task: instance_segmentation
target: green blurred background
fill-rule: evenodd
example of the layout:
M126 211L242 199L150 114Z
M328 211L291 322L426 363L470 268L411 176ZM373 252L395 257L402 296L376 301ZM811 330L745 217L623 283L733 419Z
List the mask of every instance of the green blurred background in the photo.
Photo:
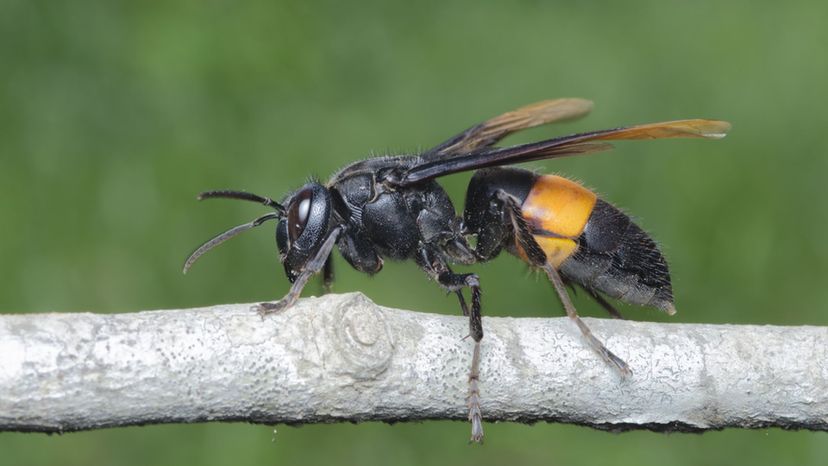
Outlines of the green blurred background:
M287 2L43 2L2 0L0 23L0 312L80 311L118 312L264 300L281 296L289 286L277 261L271 228L249 233L211 253L186 276L180 275L182 260L199 243L220 230L255 217L262 209L235 202L196 203L194 194L208 188L241 188L278 198L313 175L323 178L350 161L371 154L397 153L425 148L484 118L536 100L567 95L595 99L594 115L578 122L532 130L507 142L523 142L556 134L658 120L708 116L733 121L733 134L723 141L667 141L623 143L612 153L530 165L575 177L634 215L661 243L672 267L679 314L669 319L652 309L624 309L629 318L658 321L827 325L828 207L823 188L827 169L828 3L820 1L574 2ZM378 424L277 427L236 424L154 426L62 435L0 434L0 464L126 465L139 464L534 464L826 464L828 437L822 433L765 430L663 435L645 432L611 434L569 425L488 424L484 447L467 446L468 426L460 421L391 425ZM391 264L375 278L358 275L339 258L336 291L362 290L379 304L456 315L456 304L409 263ZM507 256L479 267L488 315L562 316L551 287ZM469 174L443 180L459 206ZM577 298L583 315L604 316L594 303Z

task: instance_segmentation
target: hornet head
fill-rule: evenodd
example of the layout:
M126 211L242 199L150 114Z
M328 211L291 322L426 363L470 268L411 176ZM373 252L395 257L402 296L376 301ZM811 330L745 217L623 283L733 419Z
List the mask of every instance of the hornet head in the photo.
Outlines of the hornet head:
M324 241L329 231L332 218L331 196L329 190L317 182L311 182L286 197L281 204L269 198L241 191L221 190L201 193L197 199L223 198L245 200L260 203L275 210L246 223L232 228L204 243L191 254L185 262L183 270L185 274L196 260L208 251L229 239L245 231L258 226L269 220L277 220L276 240L282 262L289 280L294 282L306 263L314 257Z

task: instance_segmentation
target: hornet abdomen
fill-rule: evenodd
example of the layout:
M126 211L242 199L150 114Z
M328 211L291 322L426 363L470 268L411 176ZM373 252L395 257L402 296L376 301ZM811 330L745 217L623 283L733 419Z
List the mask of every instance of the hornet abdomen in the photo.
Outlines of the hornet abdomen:
M578 250L560 266L561 273L567 279L627 303L658 308L672 315L675 311L669 269L665 259L652 238L619 209L599 198L578 241Z
M511 168L491 168L478 171L472 179L468 188L464 218L469 233L478 235L478 249L486 260L495 257L502 248L531 263L514 228L509 227L508 211L498 202L498 192L505 192L519 203L520 215L527 225L534 240L546 256L547 262L560 271L565 279L630 304L656 307L670 313L674 312L671 282L667 263L654 241L625 214L578 183L556 175L538 175L526 170Z
M558 268L577 251L579 238L587 225L597 199L596 195L576 182L554 175L542 175L536 177L526 198L522 200L521 209L522 216L529 226L535 240L546 255L548 263ZM517 241L516 248L522 258L526 261L526 253Z

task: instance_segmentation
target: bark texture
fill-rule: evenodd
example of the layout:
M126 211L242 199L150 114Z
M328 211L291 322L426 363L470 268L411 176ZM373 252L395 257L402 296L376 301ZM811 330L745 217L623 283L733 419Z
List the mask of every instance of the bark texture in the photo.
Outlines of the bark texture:
M473 352L466 318L399 310L379 307L359 293L304 299L286 312L262 319L245 304L123 314L61 313L0 316L0 431L61 432L140 424L239 421L271 424L379 420L466 419L467 374ZM614 430L638 429L696 431L734 427L753 428L771 426L828 431L828 327L800 327L666 324L585 318L595 334L632 367L632 377L622 378L591 351L573 322L565 318L486 318L481 357L481 403L484 420L567 422Z

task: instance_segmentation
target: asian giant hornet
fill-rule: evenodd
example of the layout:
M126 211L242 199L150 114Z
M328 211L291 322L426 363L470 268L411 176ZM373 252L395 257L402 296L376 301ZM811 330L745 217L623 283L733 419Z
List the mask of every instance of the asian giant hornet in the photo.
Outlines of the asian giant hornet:
M255 309L264 316L293 306L310 277L322 271L326 288L333 281L332 252L335 247L353 268L371 275L381 271L384 259L414 260L427 275L458 296L462 311L469 319L474 346L470 373L468 405L473 441L482 442L483 433L478 382L482 329L479 275L454 273L449 264L469 265L489 260L505 250L547 274L569 317L577 324L589 344L605 361L624 375L632 373L626 363L606 348L579 317L567 293L566 286L580 286L615 317L621 316L603 295L627 303L658 308L672 315L675 311L668 265L654 241L624 213L579 184L559 176L539 174L505 165L604 151L613 147L605 141L674 138L723 138L731 126L725 121L697 119L670 121L582 133L508 147L494 147L501 140L516 131L583 116L591 110L591 101L569 98L538 102L491 118L420 154L377 157L355 162L334 174L326 184L311 181L279 202L243 191L223 190L202 192L197 199L226 198L257 202L275 210L229 230L204 243L185 260L184 273L202 254L238 234L270 220L277 220L276 241L291 289L281 301L260 303ZM477 169L468 186L463 216L459 218L448 195L436 180L441 176ZM470 288L471 306L467 304L461 290ZM467 240L477 238L473 248Z

